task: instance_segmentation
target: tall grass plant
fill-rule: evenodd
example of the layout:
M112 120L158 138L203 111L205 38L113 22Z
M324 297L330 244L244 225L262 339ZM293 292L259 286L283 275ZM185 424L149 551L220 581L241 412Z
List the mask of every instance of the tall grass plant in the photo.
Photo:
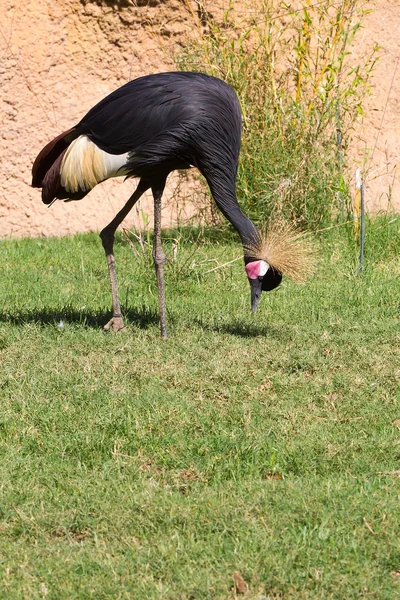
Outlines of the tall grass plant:
M240 203L249 215L258 222L266 221L273 210L307 228L317 229L347 217L351 207L349 190L345 175L346 151L352 127L358 114L362 113L362 100L368 89L369 78L375 62L377 49L360 64L352 64L349 49L370 3L351 0L312 2L308 0L289 4L282 0L258 0L231 2L228 9L218 12L217 5L198 0L196 13L189 2L198 31L195 40L177 57L181 69L199 70L224 79L234 87L241 102L244 129L238 179L238 195Z

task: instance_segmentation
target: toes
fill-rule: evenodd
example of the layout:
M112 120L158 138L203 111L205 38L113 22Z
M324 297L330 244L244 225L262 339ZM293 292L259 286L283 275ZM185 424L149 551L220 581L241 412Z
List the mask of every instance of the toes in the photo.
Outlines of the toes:
M103 328L103 332L107 332L111 329L115 332L122 331L126 331L125 325L123 320L122 317L113 317Z

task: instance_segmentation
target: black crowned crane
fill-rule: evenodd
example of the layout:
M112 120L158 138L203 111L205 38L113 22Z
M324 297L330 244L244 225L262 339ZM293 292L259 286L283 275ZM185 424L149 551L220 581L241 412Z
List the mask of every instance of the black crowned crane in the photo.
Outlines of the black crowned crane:
M113 249L115 231L145 191L151 189L154 199L154 243L153 252L157 281L160 311L161 335L167 338L164 287L164 266L166 258L161 245L161 200L168 175L174 170L195 167L204 175L217 206L238 232L244 248L244 263L251 290L251 308L255 311L262 292L272 290L281 283L283 269L279 268L279 261L267 261L262 235L241 210L236 197L235 189L241 134L241 112L237 96L231 87L219 79L199 73L187 72L170 72L141 77L126 84L109 95L92 108L77 125L59 135L44 147L35 160L32 171L32 186L42 188L42 201L49 205L55 200L80 200L99 183L111 177L120 176L140 178L137 188L124 206L100 234L108 265L112 294L113 316L103 329L118 331L124 327L117 287L117 282Z

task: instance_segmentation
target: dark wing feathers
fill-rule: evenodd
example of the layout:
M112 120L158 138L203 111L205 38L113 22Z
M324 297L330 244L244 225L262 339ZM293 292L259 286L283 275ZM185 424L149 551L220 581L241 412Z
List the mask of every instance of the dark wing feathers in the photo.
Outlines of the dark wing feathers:
M33 165L33 186L41 187L45 180L48 193L44 193L44 201L50 201L55 188L59 185L58 174L61 160L57 160L72 140L82 134L86 135L103 150L112 154L130 153L130 172L132 176L149 177L166 175L172 170L193 165L201 170L218 196L218 187L234 196L234 190L241 135L241 114L238 99L232 88L221 80L199 73L170 72L146 76L133 80L113 92L93 107L75 127L57 137L42 150ZM55 195L60 198L61 187Z
M228 114L235 113L234 126L238 127L236 145L240 144L240 126L241 120L238 100L232 88L222 81L200 73L185 73L178 72L149 75L129 82L102 100L85 115L77 127L105 151L115 154L139 151L150 142L168 132L181 132L183 127L200 128L203 120L218 122ZM230 123L229 137L235 133Z

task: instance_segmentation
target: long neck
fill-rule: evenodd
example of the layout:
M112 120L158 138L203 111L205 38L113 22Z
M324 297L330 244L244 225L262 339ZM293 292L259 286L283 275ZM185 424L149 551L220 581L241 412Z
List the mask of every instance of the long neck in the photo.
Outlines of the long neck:
M231 178L227 179L210 181L207 176L208 183L216 204L222 213L239 233L243 245L247 246L255 243L259 237L259 232L255 225L250 220L241 210L236 197L235 188Z

